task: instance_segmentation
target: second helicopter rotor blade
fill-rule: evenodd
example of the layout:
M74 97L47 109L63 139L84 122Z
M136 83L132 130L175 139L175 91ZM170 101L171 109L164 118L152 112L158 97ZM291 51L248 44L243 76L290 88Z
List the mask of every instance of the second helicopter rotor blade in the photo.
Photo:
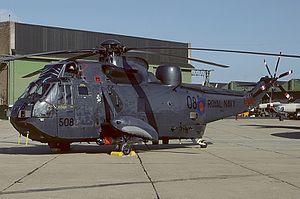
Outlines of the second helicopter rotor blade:
M288 75L292 74L294 72L291 70L289 71L288 71L279 75L277 79L279 79Z
M283 87L282 85L281 87L281 85L277 83L276 86L282 91L284 95L288 100L290 102L291 102L295 99L292 98L294 97L290 95Z
M153 52L141 50L132 50L129 52L141 53L152 54L165 56L178 58L183 59L189 60L202 63L209 65L210 65L226 68L231 67L227 65L226 65L213 62L207 61L205 60L192 58L180 56L168 54L165 53Z
M271 78L272 76L272 75L268 66L265 60L264 59L264 64L270 76Z
M280 56L279 56L277 60L277 61L274 74L274 79L276 76L276 75L278 68L280 60ZM280 54L281 56L282 52L280 52Z

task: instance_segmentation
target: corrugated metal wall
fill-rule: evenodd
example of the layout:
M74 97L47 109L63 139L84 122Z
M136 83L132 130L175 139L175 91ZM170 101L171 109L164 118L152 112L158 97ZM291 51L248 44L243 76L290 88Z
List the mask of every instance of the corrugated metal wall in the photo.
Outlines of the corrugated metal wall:
M104 33L101 33L85 31L59 28L25 24L20 23L16 23L15 27L16 27L15 33L16 41L16 50L15 48L17 54L25 54L39 52L59 50L68 49L80 49L93 48L100 45L101 42L108 39L114 39L118 40L128 47L162 46L183 47L188 47L188 43L183 43L151 39ZM148 55L140 54L139 56L143 57L151 64L174 63L187 63L187 60L168 57L155 55ZM173 55L178 55L184 57L188 56L188 50L165 50L162 52Z

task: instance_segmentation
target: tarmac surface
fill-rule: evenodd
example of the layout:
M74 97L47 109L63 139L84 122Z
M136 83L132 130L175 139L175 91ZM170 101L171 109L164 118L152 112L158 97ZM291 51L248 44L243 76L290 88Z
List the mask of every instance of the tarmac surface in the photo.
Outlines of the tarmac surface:
M287 120L280 122L275 119L226 119L208 124L205 137L209 142L208 148L203 149L196 145L192 145L189 140L183 140L181 145L176 139L168 145L151 145L147 148L144 144L136 148L137 156L129 157L118 157L107 155L111 148L106 146L100 147L94 144L73 144L71 152L66 154L52 154L46 144L30 141L28 146L24 145L26 139L22 136L22 144L18 145L17 140L18 134L7 121L0 120L0 198L20 198L24 199L41 198L174 198L265 198L300 198L300 121Z

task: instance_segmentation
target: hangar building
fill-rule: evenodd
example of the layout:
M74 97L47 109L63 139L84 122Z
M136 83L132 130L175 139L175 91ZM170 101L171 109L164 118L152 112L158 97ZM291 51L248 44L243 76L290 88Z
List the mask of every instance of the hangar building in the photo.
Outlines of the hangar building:
M0 56L15 55L21 55L33 53L69 49L83 49L94 48L107 39L115 39L121 41L125 46L132 47L158 46L175 47L189 47L190 43L184 43L145 38L121 35L87 31L62 28L36 25L20 23L8 21L9 22L0 22ZM37 75L30 78L21 78L24 76L43 67L47 63L60 61L59 57L33 57L31 58L23 59L10 62L6 67L0 67L0 119L8 105L12 105L22 93L30 82L38 77ZM183 79L185 83L191 82L191 71L194 67L187 61L188 60L150 54L139 54L138 56L142 57L147 60L150 66L149 70L153 72L158 65L163 64L173 64L180 65L182 69ZM187 50L164 50L163 53L185 57L190 56L190 52Z

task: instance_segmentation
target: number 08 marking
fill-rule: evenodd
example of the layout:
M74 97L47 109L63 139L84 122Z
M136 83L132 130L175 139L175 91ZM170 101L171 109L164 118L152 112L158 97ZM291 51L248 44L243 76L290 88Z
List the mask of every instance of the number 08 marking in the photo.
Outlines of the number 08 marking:
M195 97L187 96L187 107L190 109L197 109L197 101Z

